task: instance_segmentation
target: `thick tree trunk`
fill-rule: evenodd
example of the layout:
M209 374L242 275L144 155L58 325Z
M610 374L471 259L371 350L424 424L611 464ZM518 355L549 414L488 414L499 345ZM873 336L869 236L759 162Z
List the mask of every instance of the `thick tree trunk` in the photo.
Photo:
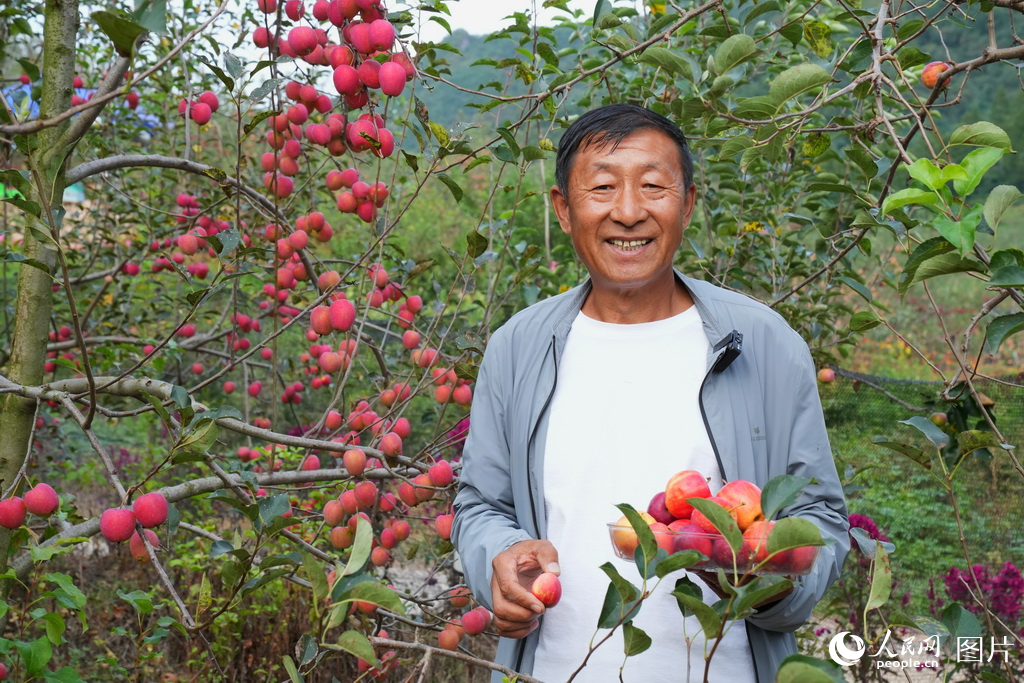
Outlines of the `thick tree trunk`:
M38 385L43 381L48 329L53 305L53 279L37 268L22 265L18 277L15 319L9 360L5 369L6 376L22 385ZM79 22L79 6L77 0L47 0L45 10L42 92L39 113L40 119L46 119L70 108L72 99L77 34ZM40 131L24 147L29 150L29 168L33 175L30 180L40 193L34 200L40 205L42 225L35 223L41 232L50 232L52 217L59 221L63 213L65 135L70 122ZM23 464L29 448L35 404L14 394L5 394L0 402L0 485L5 490L10 487ZM26 255L44 264L52 273L56 272L57 255L52 243L38 239L32 230L26 230L24 237ZM0 569L7 566L11 532L0 528Z

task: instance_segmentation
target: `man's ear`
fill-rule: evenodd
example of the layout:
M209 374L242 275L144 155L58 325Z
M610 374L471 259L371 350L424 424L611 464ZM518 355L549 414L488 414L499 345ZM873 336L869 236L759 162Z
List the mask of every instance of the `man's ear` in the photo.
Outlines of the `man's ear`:
M684 208L685 216L683 225L685 227L689 225L695 206L696 200L696 185L694 182L685 192L685 204Z
M569 218L568 203L567 197L557 185L553 185L550 190L550 197L552 205L561 228L564 233L571 235L571 222Z

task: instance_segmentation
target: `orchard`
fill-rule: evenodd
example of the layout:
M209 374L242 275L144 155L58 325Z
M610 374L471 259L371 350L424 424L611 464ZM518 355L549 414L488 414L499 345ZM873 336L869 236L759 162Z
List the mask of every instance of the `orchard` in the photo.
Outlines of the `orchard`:
M1005 617L975 567L978 551L962 501L965 473L979 462L1023 488L1024 469L985 382L994 377L1020 401L1019 332L1024 329L1024 267L1019 152L1024 145L1020 1L857 4L843 0L713 0L687 5L639 0L560 1L511 3L503 27L482 40L457 29L455 1L264 0L199 4L150 0L102 5L13 1L0 13L0 250L3 288L0 366L0 680L486 680L493 670L512 680L536 680L492 663L496 639L491 613L465 587L451 540L454 500L482 355L491 333L519 309L579 284L585 274L547 203L559 134L581 111L611 102L641 103L679 122L692 142L699 201L676 262L681 271L749 294L771 305L812 347L823 397L855 381L847 371L883 333L907 350L900 363L937 384L926 405L901 404L905 419L885 438L862 434L864 445L919 466L958 530L965 589L937 617L902 612L894 596L888 543L860 532L862 636L872 651L891 623L955 643L957 636L1005 637L1024 656L1024 625ZM641 581L614 572L598 634L623 629L629 657L643 652L645 635L630 622L652 582L688 569L727 572L736 588L713 610L680 586L680 610L698 615L709 640L809 569L823 540L812 523L784 513L809 481L789 476L761 489L740 480L712 492L701 474L682 470L661 490L608 511L608 555L634 564ZM844 680L821 643L782 665L779 681ZM1010 682L1021 674L1021 659L964 667L946 651L948 670ZM563 591L557 576L545 573L530 588L556 611ZM430 40L428 24L448 36Z

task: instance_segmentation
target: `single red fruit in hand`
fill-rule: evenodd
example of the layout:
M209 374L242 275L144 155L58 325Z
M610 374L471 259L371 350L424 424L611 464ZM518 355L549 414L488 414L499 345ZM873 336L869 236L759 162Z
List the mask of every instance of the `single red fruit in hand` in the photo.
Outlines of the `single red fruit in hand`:
M550 572L545 572L536 578L531 588L532 593L536 597L547 607L553 607L559 602L562 592L562 588L558 576Z

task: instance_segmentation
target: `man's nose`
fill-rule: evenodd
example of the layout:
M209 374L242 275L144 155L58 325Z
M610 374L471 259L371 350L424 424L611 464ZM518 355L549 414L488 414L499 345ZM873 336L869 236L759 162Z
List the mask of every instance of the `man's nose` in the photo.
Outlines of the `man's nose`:
M632 226L644 220L648 215L648 211L646 201L639 187L624 187L616 199L610 217L614 221L626 226Z

